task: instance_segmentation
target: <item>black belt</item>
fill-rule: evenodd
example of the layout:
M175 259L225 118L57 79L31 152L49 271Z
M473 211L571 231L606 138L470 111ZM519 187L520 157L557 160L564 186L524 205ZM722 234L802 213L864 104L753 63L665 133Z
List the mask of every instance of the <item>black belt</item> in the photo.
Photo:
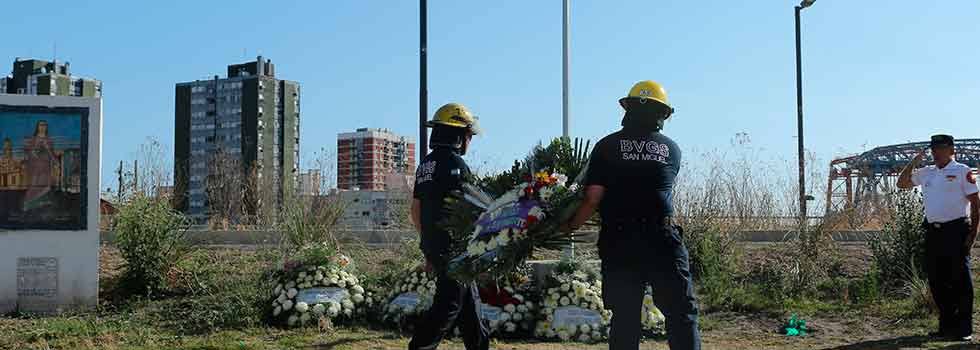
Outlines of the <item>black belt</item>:
M928 223L927 221L928 226L929 226L936 229L941 229L946 228L952 226L961 225L965 223L966 223L967 219L966 217L962 217L962 218L955 219L950 221L937 223Z

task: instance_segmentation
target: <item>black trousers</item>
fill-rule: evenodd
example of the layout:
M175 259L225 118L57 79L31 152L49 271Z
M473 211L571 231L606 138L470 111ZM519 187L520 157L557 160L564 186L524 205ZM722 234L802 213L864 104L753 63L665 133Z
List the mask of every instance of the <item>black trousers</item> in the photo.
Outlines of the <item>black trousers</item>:
M970 271L969 250L964 246L971 226L965 218L936 226L932 224L927 224L926 247L926 262L930 289L939 312L939 331L954 336L964 336L972 334L972 323L974 292Z
M480 296L475 283L463 284L447 276L447 270L445 264L440 259L432 258L433 266L436 273L436 292L434 296L433 304L416 326L414 335L409 344L409 350L431 350L436 349L445 336L451 332L454 326L459 325L466 350L487 350L489 346L489 332L480 319Z
M635 350L639 348L642 327L641 322L642 300L646 284L652 285L655 306L665 315L668 342L671 349L700 350L700 335L698 327L698 308L694 293L687 250L684 246L679 228L662 224L649 224L606 225L601 232L599 246L603 280L602 293L605 306L614 313L611 322L609 350Z

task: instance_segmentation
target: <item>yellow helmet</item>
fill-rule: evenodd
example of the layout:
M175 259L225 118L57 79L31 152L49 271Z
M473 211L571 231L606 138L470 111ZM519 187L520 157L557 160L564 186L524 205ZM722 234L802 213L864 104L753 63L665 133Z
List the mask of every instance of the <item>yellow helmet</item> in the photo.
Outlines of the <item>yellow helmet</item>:
M427 123L426 127L433 127L437 125L469 129L474 134L479 134L481 131L478 122L478 118L471 113L465 106L457 103L448 103L437 110L433 116L432 120Z
M672 109L669 103L665 89L659 84L653 81L647 80L636 83L630 90L628 96L624 97L619 100L622 107L627 108L627 101L634 99L638 99L641 104L651 100L661 103L672 111Z

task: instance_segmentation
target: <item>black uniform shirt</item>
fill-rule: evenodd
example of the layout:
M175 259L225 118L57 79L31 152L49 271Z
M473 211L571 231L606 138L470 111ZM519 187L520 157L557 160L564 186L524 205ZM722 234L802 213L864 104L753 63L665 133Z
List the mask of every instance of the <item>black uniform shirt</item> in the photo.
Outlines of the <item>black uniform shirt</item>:
M680 168L681 152L676 143L666 136L658 132L632 132L625 129L609 135L597 143L592 153L586 179L586 185L599 185L607 189L599 209L603 222L641 218L655 219L673 215L672 198L673 185Z
M450 245L450 234L438 224L448 215L448 209L445 204L445 199L451 191L461 189L463 180L470 172L469 168L456 151L448 148L437 148L423 158L416 172L416 182L413 196L421 201L421 220L422 230L420 244L421 250L428 256L438 256L444 254Z

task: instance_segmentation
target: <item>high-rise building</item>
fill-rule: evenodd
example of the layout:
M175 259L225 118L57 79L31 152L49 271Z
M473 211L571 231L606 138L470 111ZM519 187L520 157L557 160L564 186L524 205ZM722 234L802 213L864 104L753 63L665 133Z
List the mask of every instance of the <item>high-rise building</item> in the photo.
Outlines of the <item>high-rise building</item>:
M52 62L35 59L26 59L14 58L12 74L5 77L0 77L0 93L35 95L97 97L102 96L102 83L97 80L73 76L70 71L70 63L66 62L62 64L56 60Z
M386 177L392 173L410 176L414 175L415 167L415 146L414 139L410 137L399 136L387 130L363 128L351 133L342 133L338 135L337 177L337 185L339 189L348 190L358 189L363 190L386 190Z
M298 179L298 189L297 194L304 196L312 196L321 195L321 179L320 170L315 169L299 174Z
M259 56L256 61L227 66L227 77L181 83L176 84L175 109L175 203L177 208L196 218L208 217L211 212L209 198L209 181L222 181L218 173L227 172L229 167L235 167L244 180L235 185L247 187L252 190L271 191L280 202L285 191L296 186L299 158L300 86L297 82L276 79L275 65ZM267 199L249 191L237 191L259 201ZM247 183L261 183L261 190ZM240 202L246 198L235 198Z

